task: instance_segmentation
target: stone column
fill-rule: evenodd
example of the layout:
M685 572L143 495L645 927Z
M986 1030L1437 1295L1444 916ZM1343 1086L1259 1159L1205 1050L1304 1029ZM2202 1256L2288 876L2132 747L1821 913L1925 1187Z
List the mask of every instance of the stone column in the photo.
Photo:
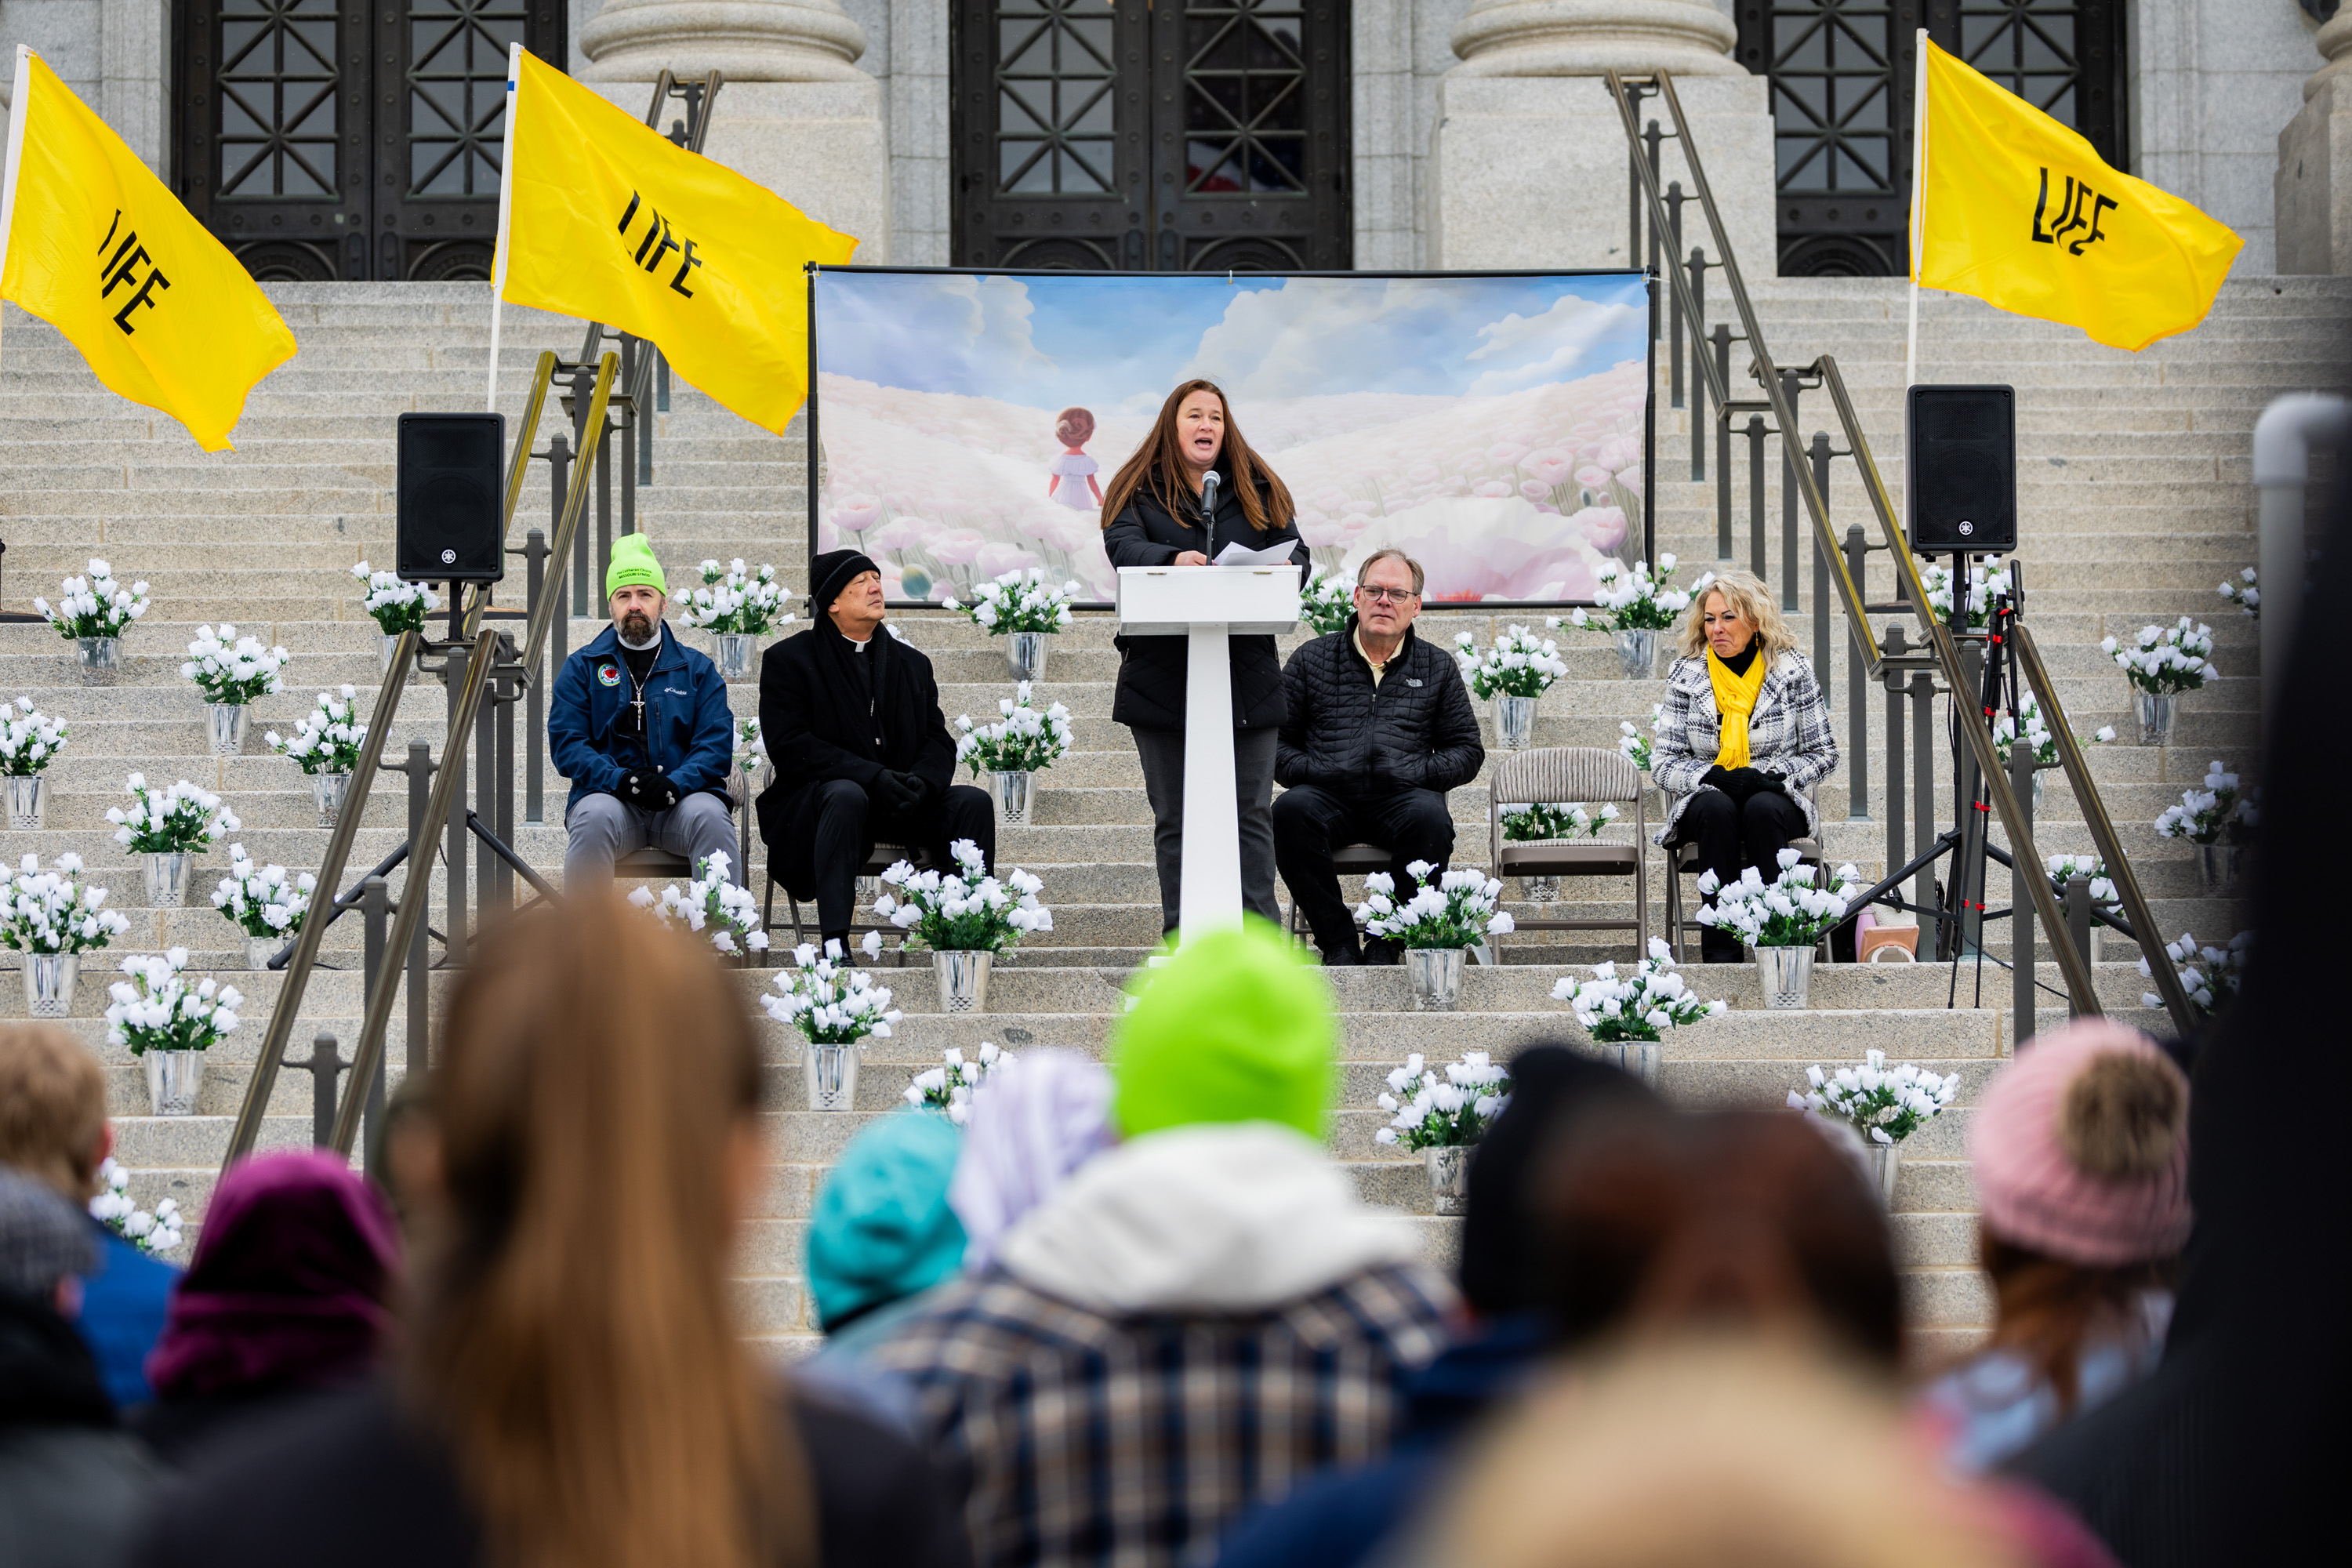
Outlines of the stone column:
M1441 79L1429 194L1430 266L1449 268L1641 266L1647 255L1628 257L1629 163L1621 118L1601 78L1608 69L1671 72L1743 273L1752 278L1776 274L1772 129L1765 83L1730 58L1737 28L1709 0L1475 0L1451 37L1459 63ZM1694 184L1670 142L1662 154L1662 179ZM1685 244L1712 247L1696 207L1685 207ZM1643 104L1643 116L1672 128L1664 107L1652 99Z
M635 116L644 113L652 84L664 68L683 78L719 69L726 76L703 151L767 187L811 216L861 240L856 259L873 263L889 258L889 154L879 84L853 63L865 52L866 37L835 0L609 0L579 31L590 84Z
M2278 163L2274 177L2277 270L2280 274L2352 274L2352 10L2344 10L2318 29L2315 45L2327 62L2305 82L2303 110L2278 136Z

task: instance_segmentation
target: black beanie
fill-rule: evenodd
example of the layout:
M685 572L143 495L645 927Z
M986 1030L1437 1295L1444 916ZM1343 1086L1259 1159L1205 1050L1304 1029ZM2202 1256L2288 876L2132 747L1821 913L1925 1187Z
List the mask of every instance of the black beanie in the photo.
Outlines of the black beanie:
M1640 1079L1581 1052L1553 1045L1537 1045L1521 1051L1509 1064L1512 1094L1479 1143L1469 1166L1459 1279L1464 1299L1482 1316L1494 1317L1537 1308L1545 1302L1544 1247L1534 1185L1566 1125L1580 1112L1607 1104L1656 1106L1657 1100Z
M821 553L813 559L810 565L811 605L821 616L855 578L866 572L879 572L878 564L863 552L852 548Z

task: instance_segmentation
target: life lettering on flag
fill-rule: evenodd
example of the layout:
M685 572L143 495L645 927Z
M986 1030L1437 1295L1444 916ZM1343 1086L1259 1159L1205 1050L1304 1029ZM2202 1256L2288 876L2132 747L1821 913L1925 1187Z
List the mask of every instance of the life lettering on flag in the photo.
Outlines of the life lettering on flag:
M75 96L34 50L19 46L0 216L0 295L51 324L79 350L98 379L110 390L179 419L205 451L225 450L252 387L297 352L293 335L240 262L201 225L107 124Z
M858 242L803 215L768 189L703 155L681 147L519 47L512 51L497 276L499 300L606 324L657 344L681 378L757 426L781 434L805 400L809 373L806 266L845 263Z
M2202 321L2242 244L2241 237L2184 200L2106 164L2084 138L1921 37L1921 100L1912 222L1914 279L1919 286L1971 294L2006 311L2072 324L2100 343L2134 351Z

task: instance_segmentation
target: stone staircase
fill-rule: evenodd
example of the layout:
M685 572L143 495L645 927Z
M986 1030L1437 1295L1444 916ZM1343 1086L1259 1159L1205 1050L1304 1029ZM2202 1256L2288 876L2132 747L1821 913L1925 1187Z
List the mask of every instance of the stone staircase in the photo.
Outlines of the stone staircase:
M225 795L256 860L314 868L325 847L304 778L260 745L331 684L375 685L375 645L348 567L392 556L393 416L404 410L478 407L487 346L488 290L478 285L271 285L303 349L252 397L235 455L202 456L173 422L106 394L55 333L8 308L0 406L0 538L6 542L5 607L21 610L95 554L152 586L155 607L125 644L129 668L112 689L80 685L68 647L42 626L0 626L0 700L24 695L74 723L41 833L8 835L8 860L78 850L134 921L121 952L183 945L247 993L246 1027L214 1053L198 1116L151 1119L133 1061L102 1043L106 959L89 964L73 1026L110 1066L121 1152L142 1204L172 1194L197 1223L280 980L243 971L243 939L207 903L227 846L205 858L188 909L146 910L137 865L113 844L104 816L130 771L195 780ZM2135 358L2084 343L2077 334L1932 297L1922 321L1930 374L2018 385L2029 609L2078 732L2128 720L2126 688L2095 643L2189 613L2214 626L2222 680L2186 703L2175 748L2099 747L2092 763L2166 931L2226 938L2242 908L2200 893L2192 860L2148 825L2218 755L2252 778L2256 702L2252 627L2212 587L2253 557L2247 444L2254 415L2276 393L2345 380L2329 353L2352 312L2352 289L2320 279L2231 284L2207 327ZM941 1017L928 974L883 963L908 1023L867 1057L860 1110L877 1114L948 1045L1101 1048L1125 979L1160 931L1139 770L1108 709L1116 661L1107 616L1084 616L1053 647L1043 696L1073 709L1079 748L1045 777L1030 826L1002 830L1002 858L1040 874L1057 924L1000 968L986 1017ZM1961 1104L1907 1145L1895 1215L1915 1323L1927 1347L1961 1341L1985 1321L1962 1138L1976 1089L2013 1044L2007 974L1987 965L1980 1008L1973 973L1935 967L1820 970L1810 1013L1766 1013L1748 966L1694 974L1734 1011L1668 1042L1663 1084L1688 1103L1775 1105L1809 1063L1857 1059L1866 1047L1962 1075ZM1457 1015L1407 1015L1402 972L1336 973L1347 1068L1333 1144L1370 1198L1427 1217L1420 1167L1371 1142L1380 1079L1412 1048L1438 1057L1581 1035L1549 987L1570 967L1632 950L1528 934L1501 944L1502 966L1471 971ZM805 581L801 442L761 434L682 385L657 425L655 483L639 490L640 519L677 584L704 557L773 562L797 590ZM740 1265L753 1323L763 1336L800 1342L813 1331L799 1284L802 1228L817 1177L864 1118L803 1111L794 1038L762 1017L775 1129L775 1186ZM1901 291L1880 281L1767 282L1758 300L1780 356L1838 355L1890 484L1900 495ZM293 651L286 692L260 704L247 756L205 756L200 700L176 669L195 624L224 620ZM1623 680L1605 637L1564 633L1571 676L1544 700L1537 743L1614 746L1620 720L1644 718L1664 683ZM962 620L928 611L898 622L938 666L947 715L988 713L1010 689L1000 649ZM1699 571L1714 561L1713 484L1690 484L1682 414L1660 406L1658 543ZM336 926L293 1037L356 1037L362 1005L357 921ZM1885 860L1882 696L1871 696L1873 820L1851 820L1845 769L1820 795L1831 854L1873 874ZM576 323L518 311L507 318L501 406L517 409L532 355L577 347ZM352 855L352 876L399 843L405 781L382 779ZM308 1142L310 1081L282 1072L262 1137L272 1147ZM429 679L411 689L386 754L441 735L444 695ZM547 772L548 823L520 827L516 848L551 874L561 863L562 781ZM1460 864L1486 859L1487 799L1482 781L1454 794ZM2040 839L2044 852L2091 847L2073 804L2053 788ZM1510 618L1445 605L1424 616L1424 635L1490 637ZM2139 1022L2140 976L2128 962L2099 971L2109 1009ZM548 515L545 469L535 468L516 532ZM1839 517L1867 521L1846 464L1832 492ZM1422 1216L1433 1258L1450 1256L1454 1223ZM1631 889L1601 884L1593 912L1631 912ZM1842 642L1826 684L1846 738ZM396 1075L408 1055L397 1008L387 1056ZM21 1016L17 983L0 979L0 1016ZM756 711L755 689L733 690L738 713ZM748 997L772 976L736 974ZM1778 490L1767 498L1778 561ZM1883 558L1871 597L1890 596ZM520 604L519 570L500 603Z

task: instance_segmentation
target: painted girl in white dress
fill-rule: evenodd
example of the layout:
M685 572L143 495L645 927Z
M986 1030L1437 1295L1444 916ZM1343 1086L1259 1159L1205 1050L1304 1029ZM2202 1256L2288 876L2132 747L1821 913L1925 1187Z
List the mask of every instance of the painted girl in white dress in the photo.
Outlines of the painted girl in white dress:
M1099 465L1082 449L1095 433L1095 419L1089 410L1075 406L1063 410L1056 417L1055 432L1066 450L1049 465L1048 499L1073 510L1098 511L1104 500L1096 477Z

